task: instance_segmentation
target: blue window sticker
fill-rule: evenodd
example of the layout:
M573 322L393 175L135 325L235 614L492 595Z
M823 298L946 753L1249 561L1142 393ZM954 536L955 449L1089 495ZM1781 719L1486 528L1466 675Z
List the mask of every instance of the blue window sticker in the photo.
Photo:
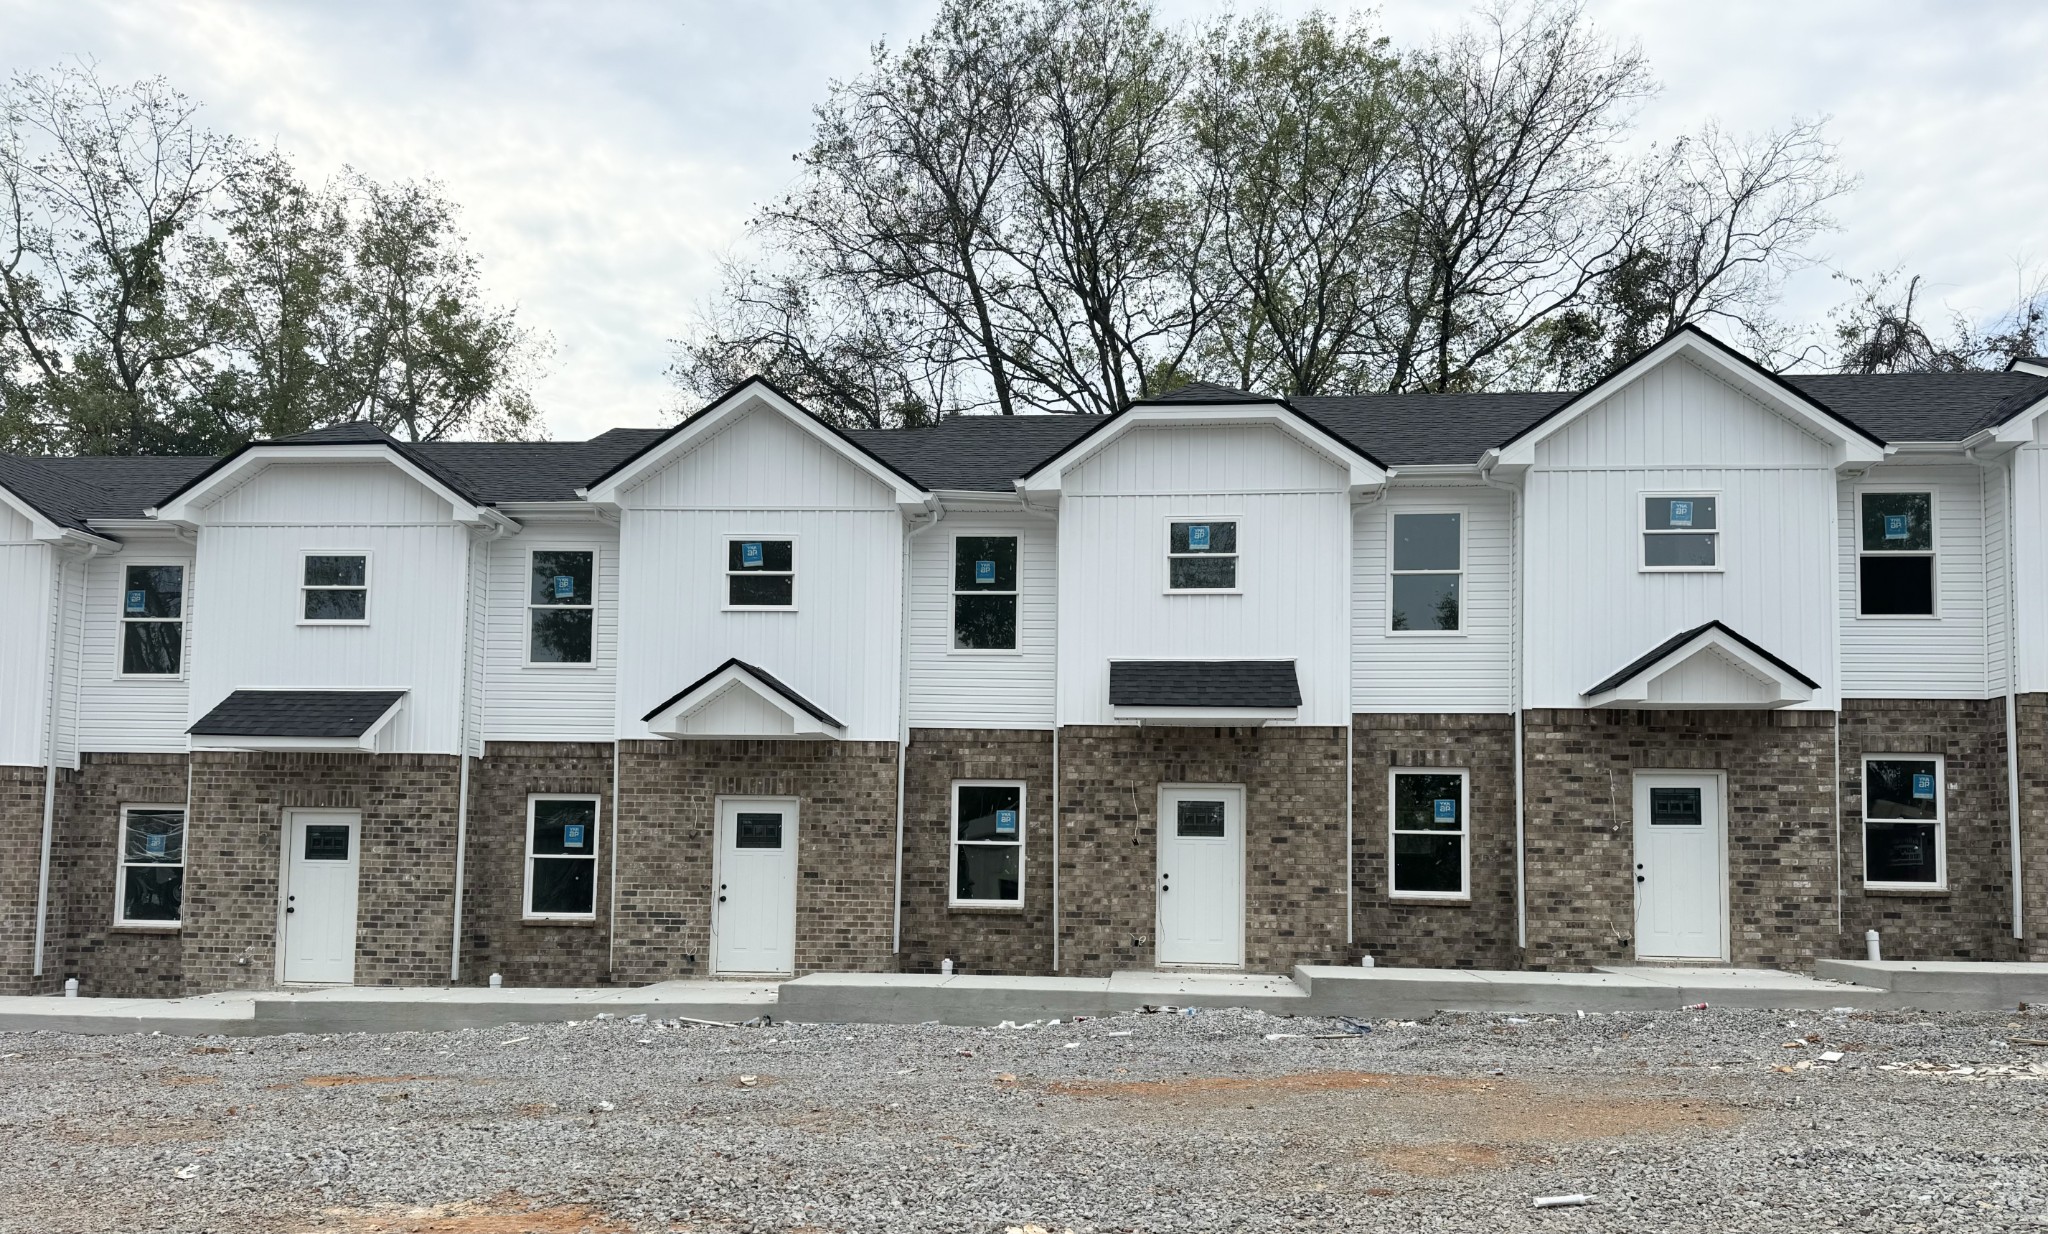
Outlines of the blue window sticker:
M147 595L144 589L134 589L126 592L125 601L125 612L132 614L142 614L146 612L147 604Z
M572 576L564 575L558 575L553 577L553 594L555 599L569 599L574 597L575 591L575 583Z
M976 560L974 570L974 580L977 585L992 585L996 582L995 564L994 560Z
M146 853L151 856L165 856L167 851L167 837L163 834L151 834L146 837Z
M1909 537L1909 523L1908 516L1901 514L1889 514L1884 516L1884 539L1889 540L1903 540Z
M1912 794L1915 799L1933 800L1935 794L1935 777L1931 774L1920 773L1913 776Z
M741 543L741 563L743 568L757 568L763 565L764 560L762 543L757 541L747 541Z
M565 848L580 848L585 846L585 824L565 824L563 843Z
M1671 500L1669 504L1669 524L1674 527L1690 527L1693 523L1693 502L1689 500Z
M995 833L999 835L1015 835L1017 831L1018 819L1018 811L1011 809L999 809L996 813Z
M1454 823L1457 817L1456 810L1457 803L1455 799L1437 798L1433 803L1435 821L1439 822Z
M1201 524L1189 525L1188 532L1188 543L1190 550L1208 550L1210 546L1210 529L1208 525Z

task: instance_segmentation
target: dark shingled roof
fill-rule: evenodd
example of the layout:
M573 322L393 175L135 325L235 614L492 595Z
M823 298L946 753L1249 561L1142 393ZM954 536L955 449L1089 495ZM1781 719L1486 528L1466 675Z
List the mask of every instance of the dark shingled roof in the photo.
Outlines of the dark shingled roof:
M1225 404L1282 402L1279 398L1254 393L1205 381L1193 381L1154 397L1135 400L1136 405L1169 404Z
M404 696L404 690L359 691L355 690L235 690L187 731L202 736L286 738L360 738Z
M1013 493L1015 480L1106 420L1097 415L952 416L928 427L903 430L858 430L847 433L855 442L930 490L968 490Z
M1492 449L1577 396L1569 392L1516 392L1472 394L1385 394L1350 396L1303 396L1290 402L1329 430L1392 467L1445 464L1474 465L1487 449Z
M1957 372L1913 374L1789 375L1785 380L1850 420L1889 441L1954 442L2005 421L2048 394L2048 378L2020 372Z
M1302 701L1293 660L1245 660L1241 661L1112 661L1110 667L1110 700L1113 705L1138 706L1271 709L1299 706Z
M735 657L727 660L652 709L641 718L644 723L703 686L729 668L737 667L816 719L834 728L844 728L843 723L765 670Z
M1719 620L1713 620L1672 636L1605 679L1584 691L1581 697L1590 697L1615 688L1650 668L1657 662L1705 632L1717 629L1810 688L1819 689L1818 683L1787 662Z

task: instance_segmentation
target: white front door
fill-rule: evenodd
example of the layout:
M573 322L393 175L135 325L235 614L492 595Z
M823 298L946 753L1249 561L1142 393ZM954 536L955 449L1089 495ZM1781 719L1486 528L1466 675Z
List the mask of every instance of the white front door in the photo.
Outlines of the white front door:
M797 803L790 799L720 799L716 883L712 920L714 974L793 974L797 873Z
M287 813L288 870L284 911L282 979L287 982L346 984L353 982L356 944L360 819L356 812L298 810Z
M1635 831L1636 953L1642 959L1726 960L1727 946L1724 876L1724 831L1719 777L1711 774L1641 773L1635 775L1634 792Z
M1175 786L1162 788L1160 797L1156 960L1160 965L1237 967L1243 965L1243 860L1244 792L1236 786Z

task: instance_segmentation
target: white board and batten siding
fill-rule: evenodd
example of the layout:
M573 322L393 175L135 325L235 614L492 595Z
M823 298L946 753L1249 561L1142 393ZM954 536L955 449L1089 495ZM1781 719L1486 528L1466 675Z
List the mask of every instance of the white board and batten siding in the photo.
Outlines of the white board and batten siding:
M1991 615L1987 582L1986 489L1983 470L1973 465L1944 466L1888 461L1839 486L1840 566L1843 695L1854 698L1984 698L1991 689L1992 668L1988 643ZM1860 492L1926 489L1934 495L1936 563L1935 617L1859 616L1858 575Z
M191 632L191 715L195 720L236 689L406 689L406 702L389 734L393 751L454 754L459 749L464 600L470 580L469 531L452 520L448 503L395 468L381 463L306 465L279 463L266 467L204 508L194 573L217 598ZM370 558L367 626L301 625L301 555L309 551L366 552Z
M482 600L488 615L484 628L484 669L480 701L484 741L611 741L614 732L619 620L619 540L617 527L589 519L550 520L536 517L526 519L521 533L496 539L480 549ZM590 665L528 665L529 557L535 549L595 552L593 659Z
M190 672L192 665L192 634L197 622L197 580L191 544L167 534L152 536L125 531L120 552L95 556L86 562L81 666L79 747L84 751L184 752L187 747ZM127 677L122 675L124 585L128 566L139 563L180 565L184 567L182 672L176 677Z
M2041 546L2048 546L2048 416L2036 421L2036 440L2015 450L2012 462L2012 495L2013 539L2018 550L2013 554L2017 690L2023 693L2048 691L2048 552Z
M909 675L910 723L913 727L1043 729L1052 727L1057 625L1058 533L1052 520L1018 514L950 510L939 524L913 537L909 637ZM957 650L953 644L954 555L956 538L964 536L1015 536L1018 540L1017 648L1013 651Z
M733 656L763 669L843 723L847 740L898 740L904 524L889 488L770 408L743 414L620 495L619 654L632 668L617 689L618 735L627 739L651 737L643 715ZM725 611L728 538L795 540L795 611Z
M0 698L8 701L0 710L0 765L41 766L50 755L45 740L50 682L49 663L53 615L50 605L54 548L35 539L31 522L6 505L0 505L0 584L9 598L12 615L0 640Z
M1835 707L1836 489L1831 447L1781 414L1680 357L1646 373L1540 443L1525 482L1525 706L1541 708L1585 706L1583 691L1681 630L1719 619L1822 684L1808 708ZM1661 493L1716 495L1721 568L1718 572L1662 573L1640 571L1644 495Z
M1397 481L1382 500L1357 506L1353 516L1354 600L1352 646L1353 708L1360 712L1429 713L1499 713L1513 710L1514 649L1510 496L1502 490L1478 485L1405 485ZM1460 632L1391 632L1389 615L1392 519L1403 512L1457 512L1462 516L1464 547L1460 588Z
M1351 514L1347 470L1275 427L1239 426L1137 427L1069 469L1061 495L1059 724L1114 723L1108 693L1109 662L1116 659L1292 659L1303 698L1296 724L1340 726L1349 722L1350 631L1346 617ZM1168 522L1205 519L1237 521L1239 594L1173 594L1166 590Z

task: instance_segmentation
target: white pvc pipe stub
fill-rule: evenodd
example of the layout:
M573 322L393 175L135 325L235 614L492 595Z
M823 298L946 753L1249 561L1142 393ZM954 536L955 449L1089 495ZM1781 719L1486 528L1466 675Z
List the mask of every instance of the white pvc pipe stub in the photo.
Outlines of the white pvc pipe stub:
M1867 955L1867 960L1879 963L1882 959L1880 933L1875 929L1866 930L1865 936Z

